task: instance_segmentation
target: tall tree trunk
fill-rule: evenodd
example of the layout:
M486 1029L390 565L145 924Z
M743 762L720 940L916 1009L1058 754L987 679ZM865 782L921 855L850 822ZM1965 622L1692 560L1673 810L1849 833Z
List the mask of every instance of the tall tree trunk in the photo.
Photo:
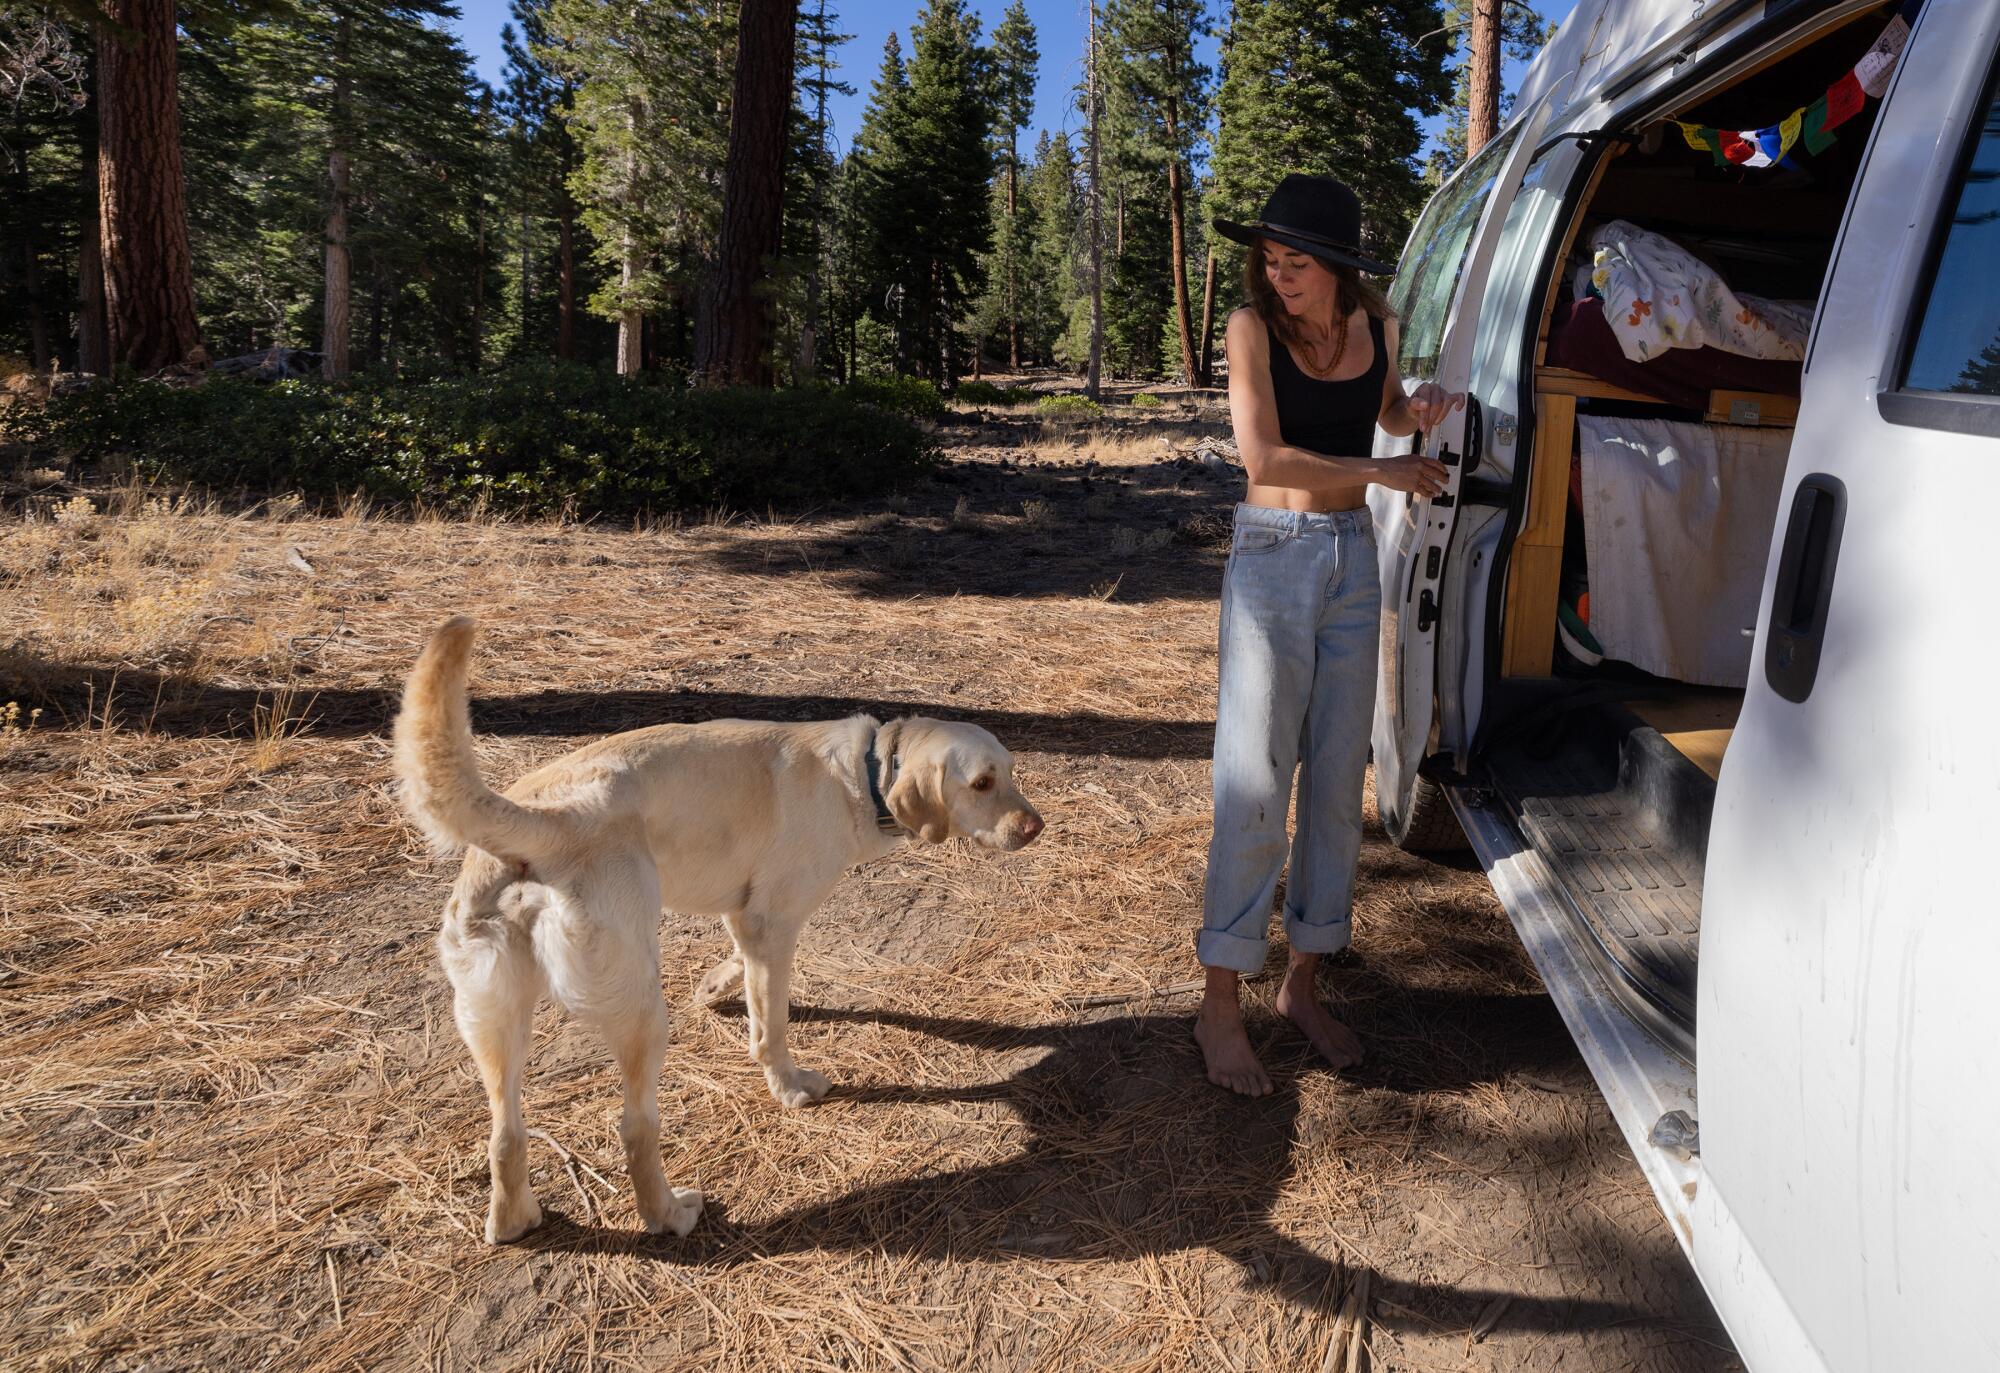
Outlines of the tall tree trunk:
M104 226L95 214L85 214L76 257L76 371L99 376L112 369L112 338L104 310ZM95 205L98 194L98 145L93 131L89 149L84 156L84 204Z
M1212 248L1207 255L1203 295L1203 306L1201 330L1199 377L1198 384L1205 389L1213 384L1212 351L1212 341L1216 286L1216 257Z
M1192 386L1196 380L1198 364L1195 352L1191 308L1187 283L1184 196L1178 134L1178 100L1170 95L1165 103L1165 119L1169 152L1168 171L1171 255L1171 269L1181 353L1183 383Z
M574 203L566 198L559 219L559 306L556 357L567 360L575 357L576 283L574 232L576 213Z
M111 370L111 356L107 322L100 217L96 210L99 197L100 169L95 105L85 111L82 130L82 171L78 188L78 203L87 209L81 216L78 261L78 372L99 376Z
M97 91L99 111L99 205L108 334L113 360L145 373L181 362L206 362L199 344L188 233L178 107L175 0L101 0L106 20L97 31Z
M473 285L472 332L470 359L472 367L476 370L483 366L484 320L484 301L487 270L487 237L482 192L476 238L476 273Z
M1015 255L1018 206L1018 130L1010 129L1010 146L1008 164L1007 210L1008 215L1005 295L1008 325L1008 354L1010 371L1018 373L1021 367L1018 291L1018 262Z
M617 370L620 375L636 375L643 366L642 312L634 305L632 298L640 271L640 253L634 219L637 212L637 111L635 103L628 103L625 202L621 230L620 273L621 291L617 351Z
M1087 50L1087 127L1089 170L1089 237L1091 289L1089 348L1086 379L1086 393L1093 401L1100 396L1103 334L1102 285L1102 216L1100 178L1098 106L1097 0L1087 0L1089 8Z
M521 335L519 346L524 355L528 340L527 334L532 290L531 280L532 274L530 250L531 218L529 210L523 208L520 218L520 247L518 277L519 315Z
M559 286L556 357L566 360L573 359L575 351L576 296L575 229L579 208L569 185L571 170L566 133L564 149L558 163L558 184L556 189L558 213Z
M821 288L819 267L817 260L807 277L805 310L799 338L797 381L802 385L814 376L817 364L817 338L819 322Z
M1469 105L1467 131L1467 157L1474 156L1496 136L1498 130L1501 44L1500 7L1503 0L1472 0L1469 53Z
M382 276L378 261L371 275L369 334L367 350L368 365L372 369L382 366L384 359L386 319L386 283Z
M741 0L718 258L701 302L696 331L696 372L710 382L769 385L770 304L760 289L767 264L780 248L786 134L796 60L795 38L798 0Z
M328 165L330 192L326 229L322 356L323 377L330 381L342 380L350 374L351 254L349 244L351 157L348 142L352 118L352 83L349 70L353 18L344 8L336 18L331 132Z

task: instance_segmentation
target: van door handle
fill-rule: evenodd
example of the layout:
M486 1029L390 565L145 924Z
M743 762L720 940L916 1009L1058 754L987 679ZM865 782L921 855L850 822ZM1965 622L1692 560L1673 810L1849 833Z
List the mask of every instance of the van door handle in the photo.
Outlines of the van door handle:
M1778 695L1792 702L1804 702L1810 694L1817 676L1847 501L1843 483L1828 474L1810 474L1796 488L1782 549L1771 610L1766 659L1766 679Z

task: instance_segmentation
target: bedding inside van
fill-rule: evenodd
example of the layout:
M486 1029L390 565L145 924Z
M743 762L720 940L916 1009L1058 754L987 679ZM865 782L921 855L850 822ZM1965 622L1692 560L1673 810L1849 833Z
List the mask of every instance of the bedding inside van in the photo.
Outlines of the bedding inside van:
M1627 358L1605 316L1605 302L1597 297L1575 300L1566 296L1558 304L1549 335L1546 361L1550 365L1578 371L1683 409L1704 411L1714 390L1743 390L1797 397L1800 390L1802 362L1748 358L1712 347L1670 349L1642 363Z

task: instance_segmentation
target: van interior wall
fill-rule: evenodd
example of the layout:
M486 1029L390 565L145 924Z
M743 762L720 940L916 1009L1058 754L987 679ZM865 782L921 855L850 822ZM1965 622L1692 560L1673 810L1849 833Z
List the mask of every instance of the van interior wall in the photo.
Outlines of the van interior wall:
M1586 201L1575 212L1574 248L1558 274L1566 275L1598 226L1620 219L1671 239L1710 267L1735 291L1776 300L1817 301L1877 105L1871 100L1860 114L1837 128L1832 145L1815 154L1794 147L1790 165L1756 169L1718 165L1712 154L1691 147L1665 118L1648 122L1612 150ZM1710 427L1750 422L1786 430L1797 413L1795 397L1717 383L1706 406L1676 405L1585 374L1587 369L1548 366L1547 341L1558 314L1575 304L1567 284L1552 280L1537 359L1537 435L1528 506L1548 510L1560 505L1563 572L1553 588L1545 574L1523 588L1511 577L1502 618L1502 675L1583 686L1594 699L1626 682L1639 712L1661 715L1662 732L1712 777L1718 768L1742 692L1680 682L1616 662L1573 654L1578 586L1587 586L1581 500L1568 495L1579 462L1577 418L1660 420ZM1669 118L1725 130L1767 127L1813 102L1861 58L1896 11L1891 3L1855 17L1692 106L1663 112ZM1779 466L1783 445L1766 445ZM1768 523L1758 537L1768 547Z

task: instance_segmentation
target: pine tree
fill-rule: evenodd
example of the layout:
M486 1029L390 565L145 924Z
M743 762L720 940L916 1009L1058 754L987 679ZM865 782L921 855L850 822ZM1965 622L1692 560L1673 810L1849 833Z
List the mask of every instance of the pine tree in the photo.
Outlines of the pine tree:
M514 162L515 196L522 218L520 305L522 340L526 343L531 291L528 224L537 219L553 219L556 226L557 300L553 352L560 359L576 357L579 206L569 183L581 160L571 123L577 82L564 61L563 45L550 29L551 0L512 0L512 23L502 27L502 45L507 58L501 107L511 123L509 138Z
M1468 40L1474 0L1442 0L1447 32L1457 35L1460 61L1454 70L1452 96L1438 143L1426 164L1426 180L1437 186L1467 159L1472 98L1472 58ZM1504 57L1519 61L1530 61L1550 35L1551 27L1540 14L1519 0L1505 0L1500 12L1500 33ZM1498 109L1503 122L1511 106L1511 97L1502 91Z
M1009 367L1017 371L1021 364L1021 279L1029 233L1020 208L1020 136L1032 117L1039 58L1036 32L1026 13L1023 0L1011 0L995 32L990 58L995 96L994 128L998 153L1004 170L1004 195L996 203L994 246L986 273L998 296L989 307L1007 330Z
M837 170L831 147L830 96L853 94L853 88L832 74L839 69L833 53L852 37L838 32L839 16L825 0L810 0L800 11L790 172L786 178L783 284L794 287L787 310L781 310L781 333L789 332L794 342L795 380L802 383L818 375L827 320L827 290L831 245L828 221L834 210L834 183Z
M702 297L696 330L696 371L710 381L761 384L771 382L772 313L768 293L758 289L781 243L787 136L795 71L798 0L741 0L717 259Z
M1030 222L1029 248L1021 302L1024 338L1030 353L1043 363L1062 362L1074 365L1086 360L1088 349L1087 288L1081 251L1085 233L1077 157L1066 133L1041 134L1026 179L1024 200Z
M103 0L103 21L98 24L96 86L99 111L101 240L109 337L112 360L144 372L203 358L199 344L182 159L178 81L178 46L175 0Z
M1450 94L1451 76L1434 44L1419 46L1416 40L1443 22L1435 0L1236 0L1228 26L1217 105L1219 124L1210 165L1214 188L1209 207L1212 216L1249 220L1285 173L1300 172L1333 175L1354 188L1363 205L1363 247L1393 260L1425 195L1415 161L1424 140L1418 120L1438 111Z
M86 132L89 42L52 13L23 6L0 9L0 105L7 117L0 129L0 277L0 352L25 352L33 366L46 369L56 360L67 314L67 263L79 219L96 220L96 164L70 137L70 131ZM92 371L105 365L100 355Z
M1168 245L1162 261L1167 270L1178 338L1178 361L1184 382L1193 383L1198 363L1187 277L1186 183L1199 136L1206 124L1210 72L1194 58L1194 44L1210 30L1204 0L1113 0L1106 13L1113 52L1113 77L1123 90L1132 115L1135 159L1164 168L1164 186L1157 196L1140 195L1149 202L1163 200L1168 230Z
M907 211L904 202L911 176L906 167L909 118L909 82L899 40L893 30L885 41L881 65L844 167L843 223L851 264L849 279L855 301L849 315L852 329L867 315L894 328L893 366L902 371L909 360L903 326L904 284L911 272L912 241L901 232Z
M951 384L958 366L957 328L971 317L980 282L980 256L989 248L990 208L986 192L990 169L986 76L978 56L976 25L958 0L929 0L914 34L912 57L906 69L892 37L850 158L855 178L852 204L873 287L882 292L881 316L896 329L896 367Z
M975 296L979 283L979 258L990 242L990 210L986 194L991 165L988 141L989 106L983 95L976 22L960 0L928 0L914 31L902 162L910 217L900 228L912 241L911 278L903 283L915 305L917 372L951 385L957 374L956 322Z
M607 273L605 285L590 298L590 309L620 324L620 370L636 371L645 359L643 321L650 312L665 311L672 336L657 352L688 360L687 335L700 289L717 251L735 46L735 8L726 0L551 0L550 31L564 46L563 65L578 79L573 126L584 157L570 180Z

